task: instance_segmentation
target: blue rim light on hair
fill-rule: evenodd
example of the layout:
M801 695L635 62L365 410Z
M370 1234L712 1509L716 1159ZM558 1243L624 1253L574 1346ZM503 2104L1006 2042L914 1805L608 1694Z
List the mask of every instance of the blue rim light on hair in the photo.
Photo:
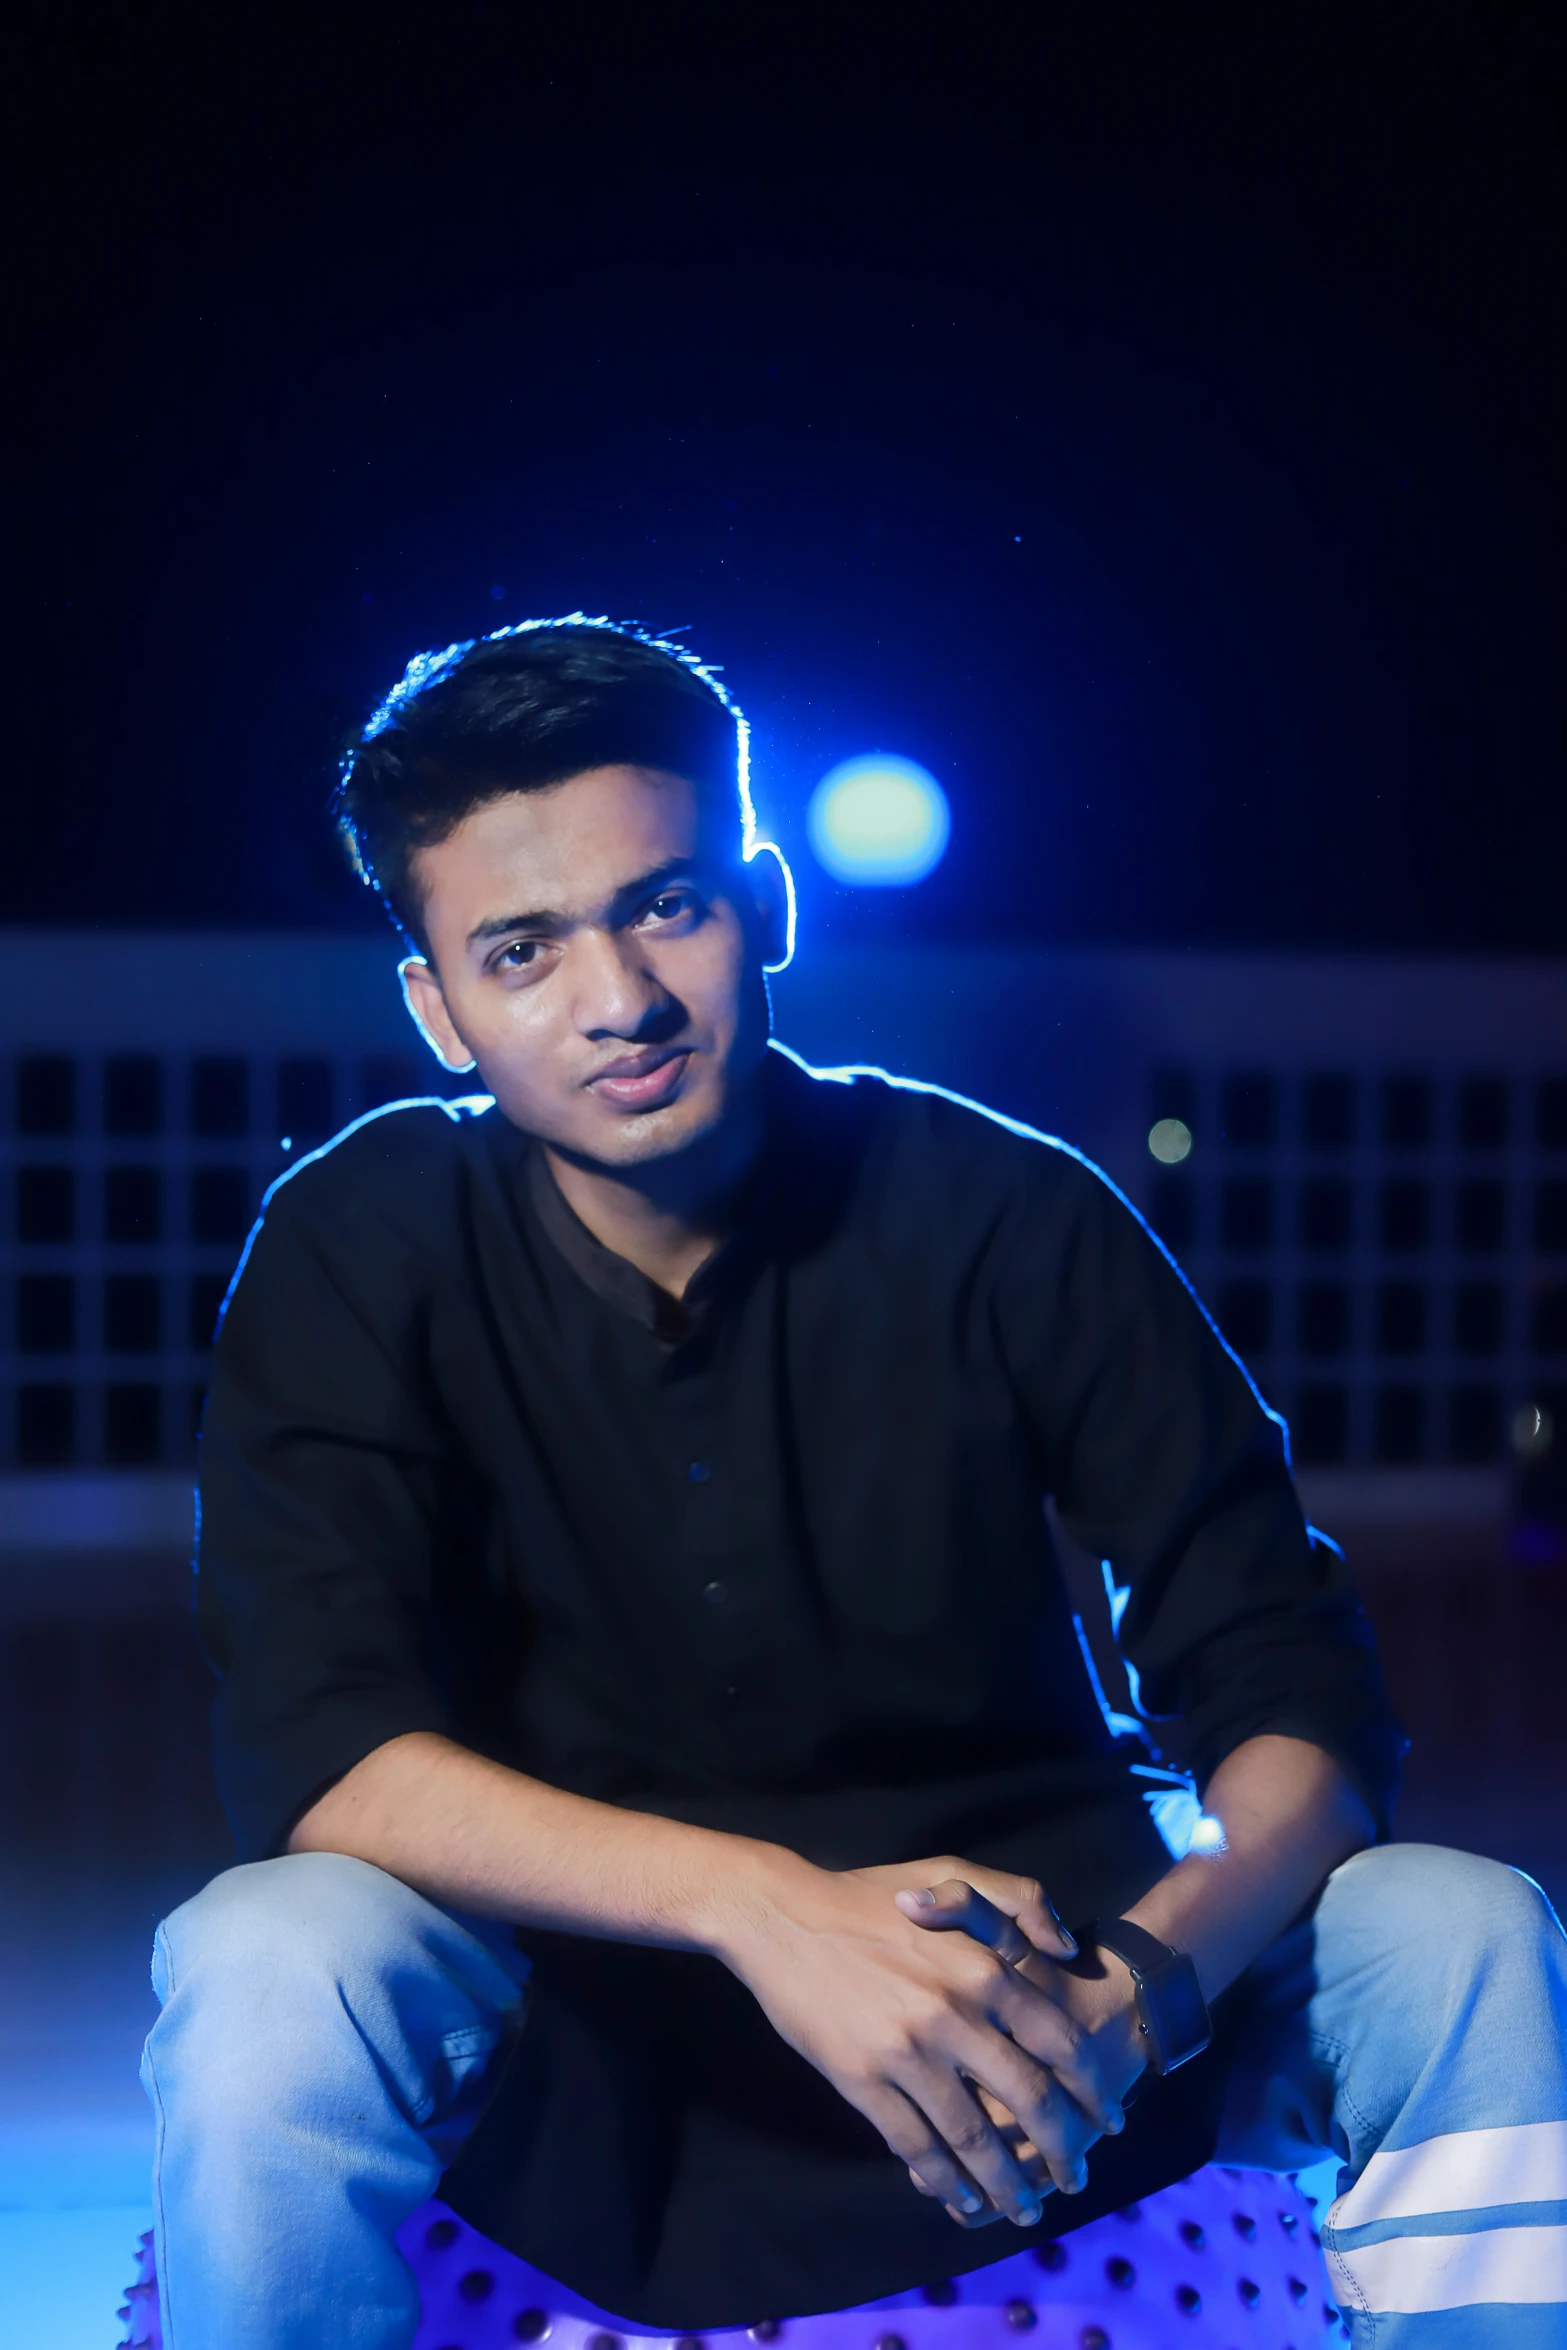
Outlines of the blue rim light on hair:
M441 680L480 642L490 643L554 630L598 629L631 639L665 655L698 676L735 723L742 862L749 864L760 854L772 855L781 871L785 900L785 935L780 959L763 967L772 974L787 969L795 950L797 909L793 874L781 849L758 830L751 782L749 725L741 709L722 681L717 664L705 663L666 632L649 631L636 622L613 623L604 615L594 616L578 611L556 617L528 619L490 631L483 639L471 638L413 656L403 674L361 730L360 743L369 743L393 722L400 706ZM365 856L354 826L344 823L343 834L354 869L361 881L378 895L395 925L402 926ZM351 747L341 762L340 779L346 779L355 754ZM398 966L400 974L410 961L424 961L423 954L414 954Z
M947 798L934 777L915 761L893 754L876 752L848 759L833 767L817 785L807 809L807 830L812 850L824 869L840 882L859 887L903 887L917 883L933 871L946 851L952 826Z
M751 782L749 723L723 682L717 664L706 663L667 634L651 631L634 622L611 622L608 617L577 611L556 617L528 619L490 631L484 637L456 641L443 648L417 654L363 727L359 742L368 744L394 721L400 706L439 681L477 645L559 630L597 629L633 640L663 654L698 677L735 722L737 741L737 779L743 859L747 862L760 850L769 850L783 863L781 852L758 832ZM379 892L379 883L364 860L357 837L350 828L345 838L359 878ZM341 762L340 774L346 778L355 754L351 747ZM793 940L792 876L790 880L790 953Z

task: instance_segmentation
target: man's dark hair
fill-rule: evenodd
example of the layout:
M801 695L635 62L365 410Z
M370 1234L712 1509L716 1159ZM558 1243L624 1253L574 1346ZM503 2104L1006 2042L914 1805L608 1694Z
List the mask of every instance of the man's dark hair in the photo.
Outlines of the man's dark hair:
M733 814L737 853L752 845L744 718L712 671L684 648L631 625L577 615L555 620L530 621L414 658L345 759L334 804L338 827L361 878L378 892L397 927L423 950L427 944L411 860L418 849L441 842L475 808L506 793L540 789L597 766L628 763L679 774Z

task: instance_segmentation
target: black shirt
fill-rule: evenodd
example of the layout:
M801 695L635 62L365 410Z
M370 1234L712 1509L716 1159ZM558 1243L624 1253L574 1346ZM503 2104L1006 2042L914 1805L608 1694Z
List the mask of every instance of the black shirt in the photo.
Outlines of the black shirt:
M1180 1714L1199 1780L1247 1736L1284 1731L1326 1747L1385 1817L1399 1746L1341 1560L1307 1534L1280 1431L1169 1261L1113 1187L1071 1151L925 1088L815 1076L775 1048L768 1057L768 1138L735 1234L678 1306L593 1240L564 1203L537 1148L488 1105L409 1104L362 1121L273 1189L224 1319L202 1447L199 1620L219 1681L218 1772L244 1857L273 1854L314 1797L383 1741L437 1729L570 1791L783 1843L830 1867L953 1852L1040 1875L1067 1917L1125 1908L1169 1865L1129 1766L1147 1755L1108 1730L1088 1679L1043 1509L1051 1495L1071 1536L1130 1588L1119 1634L1151 1714ZM531 1931L533 2003L501 2090L443 2189L478 2225L622 2317L683 2331L859 2301L1016 2250L1011 2227L964 2235L916 2193L874 2132L790 2049L716 1960ZM1209 2154L1218 2065L1202 2060L1143 2093L1124 2138L1094 2150L1087 2196L1046 2199L1045 2235L1176 2178Z

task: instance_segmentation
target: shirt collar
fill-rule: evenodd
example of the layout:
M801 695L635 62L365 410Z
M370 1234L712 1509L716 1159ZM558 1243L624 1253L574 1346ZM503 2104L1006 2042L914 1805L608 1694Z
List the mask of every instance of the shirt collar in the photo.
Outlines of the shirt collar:
M543 1146L535 1140L527 1145L526 1178L531 1203L550 1242L594 1295L647 1328L665 1345L674 1348L696 1337L708 1322L721 1295L741 1284L761 1259L778 1250L807 1246L841 1203L842 1155L820 1130L818 1096L843 1096L847 1088L820 1086L785 1055L769 1051L763 1067L768 1114L761 1155L739 1203L735 1229L693 1277L682 1299L675 1299L636 1266L601 1243L573 1211L556 1182Z
M734 1239L726 1240L688 1283L684 1298L676 1299L632 1262L606 1247L578 1217L561 1192L543 1148L535 1142L527 1156L527 1179L532 1204L549 1239L584 1284L605 1302L634 1319L670 1347L692 1338L711 1308L723 1268L735 1249Z

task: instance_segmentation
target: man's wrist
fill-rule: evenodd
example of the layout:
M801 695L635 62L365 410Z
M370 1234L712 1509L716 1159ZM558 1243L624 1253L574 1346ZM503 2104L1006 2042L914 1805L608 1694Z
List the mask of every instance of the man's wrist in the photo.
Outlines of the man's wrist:
M689 1922L691 1943L740 1974L757 1945L774 1940L779 1919L793 1909L809 1881L822 1873L789 1849L745 1837L723 1835L712 1838L714 1849L700 1880L691 1890Z
M1084 1950L1079 1958L1062 1968L1061 2003L1079 2026L1089 2033L1104 2050L1107 2076L1120 2094L1146 2066L1146 2042L1140 2030L1135 1985L1130 1969L1113 1953L1095 1946Z
M1122 1961L1131 1974L1138 2028L1145 2060L1157 2074L1169 2073L1203 2052L1212 2042L1213 2024L1191 1955L1162 1940L1128 1915L1092 1921L1079 1937L1107 1963L1112 1958Z

